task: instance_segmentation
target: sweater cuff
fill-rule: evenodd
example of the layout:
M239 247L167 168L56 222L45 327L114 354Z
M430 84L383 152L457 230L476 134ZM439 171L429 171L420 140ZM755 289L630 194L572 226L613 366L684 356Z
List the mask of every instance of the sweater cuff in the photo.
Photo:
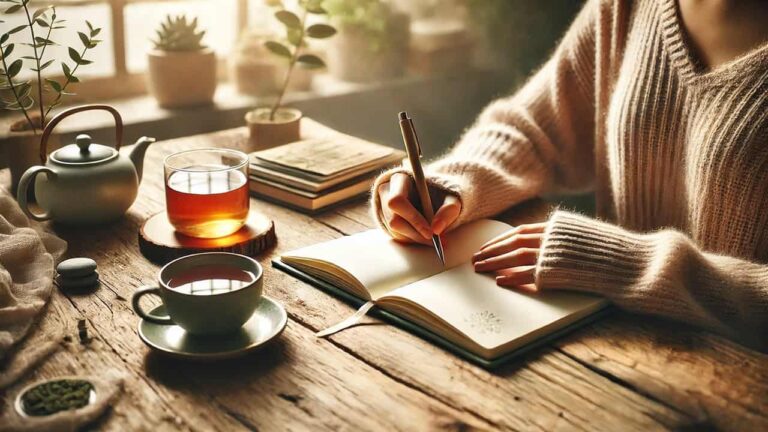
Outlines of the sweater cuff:
M387 232L391 232L384 222L384 216L382 210L382 203L378 192L381 185L388 183L393 175L399 173L404 173L410 175L411 171L407 164L385 171L376 178L371 190L371 216L381 229ZM462 200L460 185L452 180L449 176L433 173L431 173L429 167L426 168L426 177L427 183L431 186L458 197ZM462 214L465 208L462 204ZM457 226L455 222L452 226Z
M574 290L598 294L607 297L625 307L632 309L639 304L644 293L635 289L646 271L653 262L654 250L654 242L647 236L627 231L617 226L573 213L562 211L555 211L549 219L537 264L535 278L537 287L541 289L555 289Z

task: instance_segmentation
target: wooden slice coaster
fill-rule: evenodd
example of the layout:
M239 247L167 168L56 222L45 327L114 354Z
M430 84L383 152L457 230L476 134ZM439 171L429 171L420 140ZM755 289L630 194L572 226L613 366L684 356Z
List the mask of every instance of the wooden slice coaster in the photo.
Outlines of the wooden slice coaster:
M263 214L252 210L245 225L238 231L231 235L219 238L209 239L190 237L176 232L170 223L165 212L157 213L146 220L139 231L138 237L140 252L151 261L162 264L183 256L195 253L220 251L236 253L249 256L254 256L276 244L276 235L273 221Z

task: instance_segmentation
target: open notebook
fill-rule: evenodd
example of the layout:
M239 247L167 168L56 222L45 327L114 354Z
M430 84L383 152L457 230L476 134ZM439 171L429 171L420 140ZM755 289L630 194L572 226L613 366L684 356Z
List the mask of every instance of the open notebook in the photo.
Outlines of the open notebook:
M335 287L356 298L367 301L372 300L391 317L399 318L399 324L412 324L428 332L416 332L430 339L443 338L441 345L486 366L495 366L494 361L543 339L547 339L585 321L607 306L607 301L598 297L574 292L554 291L529 294L497 286L493 275L474 273L471 256L482 244L512 227L501 222L489 220L479 220L463 226L445 235L443 241L446 257L446 267L442 267L431 247L399 244L379 230L372 230L307 247L284 254L275 262L275 266L322 287Z

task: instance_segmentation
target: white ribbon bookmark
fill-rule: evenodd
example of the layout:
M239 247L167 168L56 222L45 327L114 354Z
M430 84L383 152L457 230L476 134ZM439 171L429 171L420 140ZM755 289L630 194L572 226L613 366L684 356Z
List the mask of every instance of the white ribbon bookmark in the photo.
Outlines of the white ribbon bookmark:
M368 301L363 305L352 315L336 324L316 333L316 337L326 337L353 326L357 324L375 304L374 301Z

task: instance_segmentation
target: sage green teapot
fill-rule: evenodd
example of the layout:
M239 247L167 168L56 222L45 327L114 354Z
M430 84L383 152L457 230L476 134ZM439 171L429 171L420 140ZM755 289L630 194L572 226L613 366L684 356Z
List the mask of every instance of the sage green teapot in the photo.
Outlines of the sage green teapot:
M22 210L31 218L39 221L48 220L73 225L96 224L112 221L122 216L134 202L142 175L143 161L147 147L154 142L154 138L142 137L130 148L121 149L123 123L119 113L112 107L105 105L86 105L66 110L54 117L44 129L40 144L40 156L42 165L34 166L25 172L21 178L17 192L17 200ZM55 126L64 118L88 110L105 110L113 115L116 126L116 137L114 149L105 145L93 143L90 136L83 134L77 136L76 143L66 145L47 156L47 141ZM34 181L35 198L43 213L32 212L27 201L29 186Z

